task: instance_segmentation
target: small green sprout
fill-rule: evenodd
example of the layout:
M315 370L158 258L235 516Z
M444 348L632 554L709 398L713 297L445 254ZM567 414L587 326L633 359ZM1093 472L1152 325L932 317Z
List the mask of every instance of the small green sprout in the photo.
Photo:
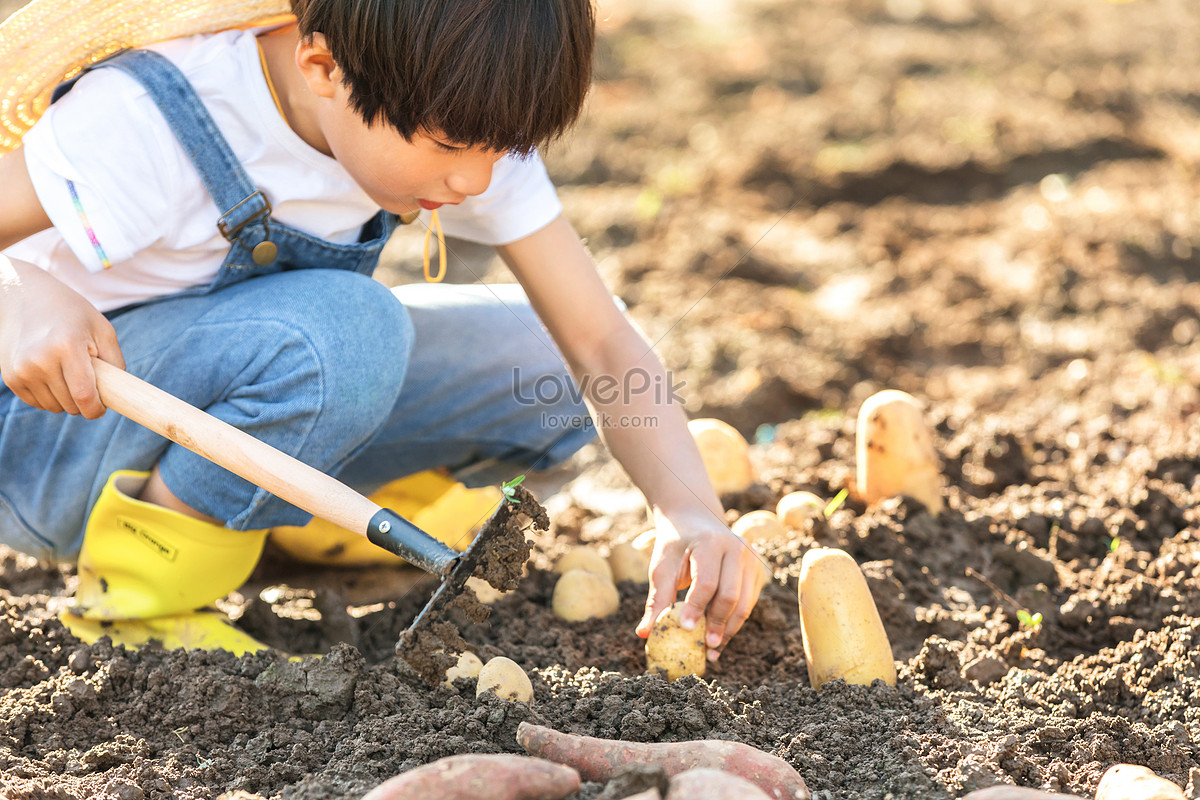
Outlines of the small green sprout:
M1020 625L1025 628L1038 629L1042 623L1043 617L1040 611L1032 614L1026 610L1022 609L1017 611L1017 615Z
M826 505L822 513L826 519L830 518L844 502L848 496L848 490L844 488Z
M1110 553L1116 553L1120 546L1120 537L1115 537L1111 539L1109 544L1108 549Z
M502 484L501 491L507 501L515 503L517 502L515 495L516 487L522 484L526 476L522 474Z

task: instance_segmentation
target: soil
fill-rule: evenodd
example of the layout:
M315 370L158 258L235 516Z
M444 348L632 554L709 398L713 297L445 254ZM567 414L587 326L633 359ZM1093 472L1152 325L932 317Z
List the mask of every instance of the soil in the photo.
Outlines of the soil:
M460 633L482 657L505 654L528 670L536 693L531 706L475 698L471 680L430 689L393 649L432 587L404 570L313 573L268 556L248 586L223 603L251 633L307 659L81 645L55 619L75 583L71 567L40 564L7 550L0 557L0 792L6 798L355 798L393 774L450 754L516 752L515 727L524 719L577 733L645 742L724 737L787 758L819 798L947 798L1002 782L1091 796L1104 769L1117 762L1142 763L1181 786L1200 789L1200 521L1195 507L1200 485L1200 177L1200 7L1187 0L660 0L651 4L616 0L601 5L602 40L594 93L580 130L545 154L568 211L604 274L672 372L691 415L725 418L752 440L761 484L725 500L732 518L801 488L832 498L853 476L855 411L877 389L904 389L925 401L948 482L947 509L936 517L904 498L867 508L853 501L764 554L776 574L747 625L705 679L648 677L636 625L646 588L623 583L620 613L606 620L565 624L550 613L551 559L571 543L608 544L647 525L643 504L617 465L592 446L575 459L566 485L543 484L551 531L526 530L534 548L529 573L483 624L461 620ZM809 687L798 622L797 577L801 555L816 544L846 548L864 567L899 661L899 685ZM419 241L397 240L383 277L419 281ZM460 281L485 268L491 281L511 278L484 256L455 263ZM620 787L590 784L576 798L616 797Z

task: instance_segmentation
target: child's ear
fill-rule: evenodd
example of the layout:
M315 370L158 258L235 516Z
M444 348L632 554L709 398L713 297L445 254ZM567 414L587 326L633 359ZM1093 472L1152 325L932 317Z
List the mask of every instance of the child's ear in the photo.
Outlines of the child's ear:
M311 37L306 39L302 37L296 48L296 65L311 91L319 97L332 98L342 77L322 33L313 33Z

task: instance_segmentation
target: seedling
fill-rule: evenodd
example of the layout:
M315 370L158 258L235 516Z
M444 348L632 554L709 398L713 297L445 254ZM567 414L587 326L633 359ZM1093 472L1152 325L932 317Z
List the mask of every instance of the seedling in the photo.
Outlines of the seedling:
M1110 553L1115 553L1118 551L1121 542L1120 537L1113 537L1110 542L1108 549Z
M848 490L844 487L825 507L822 513L825 518L829 519L844 502L848 496Z
M515 494L516 488L522 484L526 476L522 474L502 484L501 491L507 501L515 503L517 502Z
M1043 619L1041 612L1036 612L1032 614L1028 610L1021 609L1017 611L1017 615L1020 625L1025 628L1029 628L1035 630L1039 629Z

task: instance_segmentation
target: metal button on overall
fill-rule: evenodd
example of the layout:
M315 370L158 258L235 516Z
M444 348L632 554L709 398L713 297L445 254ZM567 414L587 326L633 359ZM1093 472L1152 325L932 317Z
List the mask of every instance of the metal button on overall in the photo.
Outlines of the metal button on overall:
M277 256L278 252L278 248L275 243L268 240L260 243L252 249L252 258L255 263L260 266L265 266L273 262Z

